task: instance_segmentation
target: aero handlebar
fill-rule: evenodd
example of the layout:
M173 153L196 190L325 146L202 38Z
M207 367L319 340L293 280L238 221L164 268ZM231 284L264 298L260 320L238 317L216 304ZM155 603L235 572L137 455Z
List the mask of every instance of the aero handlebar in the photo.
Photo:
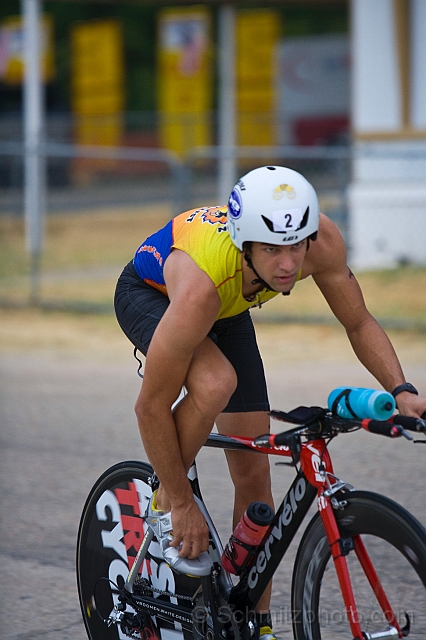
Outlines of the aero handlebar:
M254 446L271 447L287 446L292 450L302 435L307 436L314 435L325 438L332 437L338 434L362 428L369 432L392 438L403 436L409 440L413 439L408 431L426 434L426 420L396 414L386 421L382 421L367 419L360 420L352 419L344 419L332 414L325 409L321 410L317 407L301 407L288 414L280 411L270 411L271 418L287 422L297 422L298 426L277 434L267 434L259 436L254 439ZM312 418L301 424L295 416L301 415L306 416L309 409L313 410L311 414ZM299 412L303 409L304 413Z

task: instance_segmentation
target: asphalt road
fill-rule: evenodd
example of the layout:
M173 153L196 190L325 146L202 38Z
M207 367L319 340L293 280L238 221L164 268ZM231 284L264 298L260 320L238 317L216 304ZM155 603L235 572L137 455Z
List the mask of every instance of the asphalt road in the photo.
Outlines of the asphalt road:
M5 640L83 640L86 636L79 609L75 576L75 543L80 514L87 494L95 480L109 466L124 459L145 458L135 424L133 405L139 386L130 352L128 358L97 358L93 352L77 356L44 351L14 352L9 350L0 359L0 555L1 569L0 592L0 639ZM426 511L424 494L426 446L411 444L405 441L390 441L364 432L341 437L332 447L336 473L358 487L385 493L404 505L426 525ZM325 353L323 360L317 358L313 364L305 357L283 369L272 356L265 358L272 404L276 408L289 409L300 404L324 404L329 390L347 380L356 385L371 385L371 378L355 362L336 362ZM221 534L228 537L232 494L222 452L208 449L202 452L199 463L202 489L208 506ZM282 599L283 607L288 605L292 550L289 561L284 566L274 585L274 595ZM426 369L424 365L407 363L406 375L426 393ZM278 500L281 486L288 486L294 471L282 467L273 467L274 491ZM284 625L280 637L291 638L290 629Z

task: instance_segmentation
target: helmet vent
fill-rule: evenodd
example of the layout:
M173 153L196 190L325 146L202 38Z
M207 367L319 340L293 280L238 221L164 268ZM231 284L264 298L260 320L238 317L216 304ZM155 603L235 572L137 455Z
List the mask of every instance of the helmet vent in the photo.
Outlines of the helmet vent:
M309 215L309 205L306 210L300 225L298 229L302 229L307 226Z
M275 171L276 169L276 167L272 166L268 166L266 167L268 170Z
M273 222L263 215L261 215L262 218L264 222L270 231L274 232L273 223ZM280 233L285 233L285 231L283 231Z

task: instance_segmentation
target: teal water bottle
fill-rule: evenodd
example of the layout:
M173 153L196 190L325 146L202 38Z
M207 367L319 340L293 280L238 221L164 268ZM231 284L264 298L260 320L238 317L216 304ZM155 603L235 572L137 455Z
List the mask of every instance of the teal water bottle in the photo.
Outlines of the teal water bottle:
M392 395L386 391L382 391L365 388L349 387L342 386L335 389L331 392L328 398L328 407L332 412L340 417L350 419L362 419L387 420L392 416L395 409L395 401Z

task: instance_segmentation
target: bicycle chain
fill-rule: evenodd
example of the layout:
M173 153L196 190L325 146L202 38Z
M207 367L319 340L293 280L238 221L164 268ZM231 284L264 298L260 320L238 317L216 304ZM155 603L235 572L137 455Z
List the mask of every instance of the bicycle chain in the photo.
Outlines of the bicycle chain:
M135 580L135 584L134 585L136 588L139 587L145 588L150 591L154 592L167 597L171 597L186 600L193 602L194 599L197 594L198 589L194 596L189 596L176 594L153 587L145 578L140 578Z

